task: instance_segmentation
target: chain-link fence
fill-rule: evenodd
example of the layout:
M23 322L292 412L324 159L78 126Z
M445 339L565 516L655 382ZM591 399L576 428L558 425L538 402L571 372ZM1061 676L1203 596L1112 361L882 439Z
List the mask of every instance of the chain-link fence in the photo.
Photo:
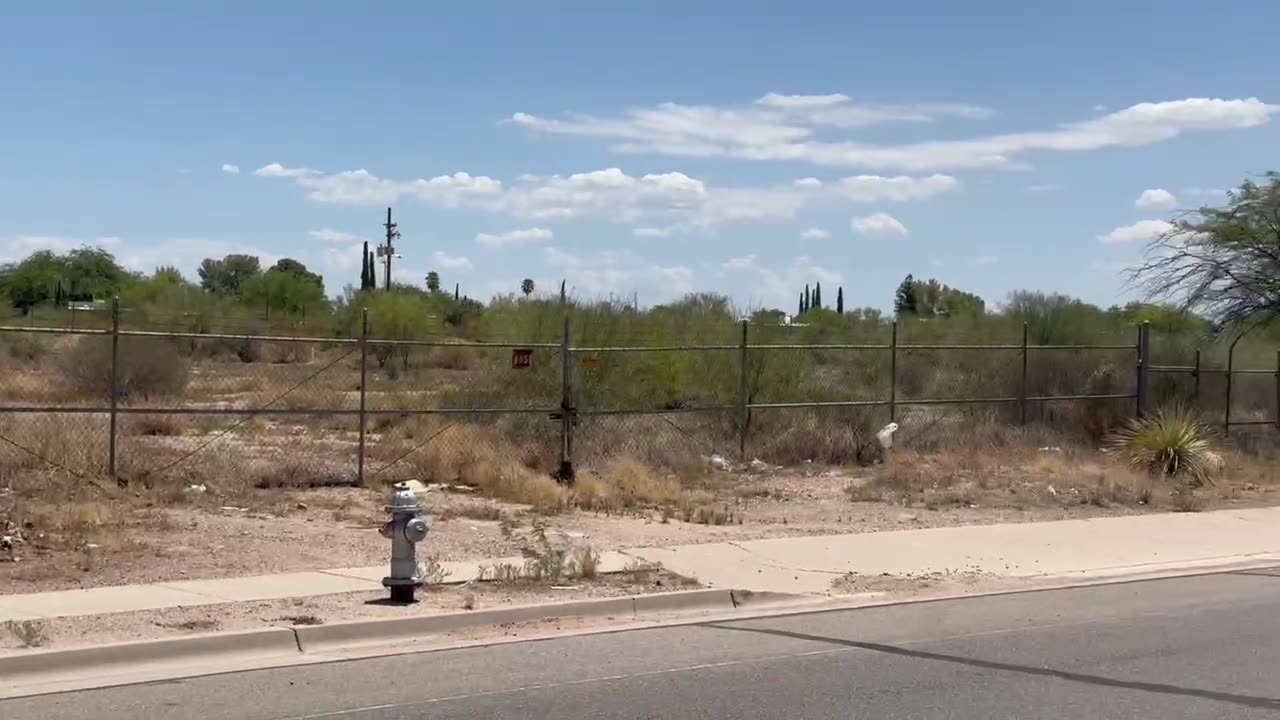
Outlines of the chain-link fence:
M562 476L624 457L677 472L704 466L711 456L776 464L861 462L875 459L875 432L891 421L901 425L898 443L921 448L968 442L997 442L1012 429L1047 427L1095 440L1133 414L1173 401L1189 402L1233 425L1276 424L1277 370L1235 365L1228 354L1222 367L1196 349L1153 347L1144 327L1129 344L1033 345L1025 333L1017 343L983 345L902 343L895 326L861 344L795 344L784 327L742 325L700 346L574 345L567 319L559 342L480 342L383 338L365 324L358 336L338 338L167 332L121 328L118 310L106 328L0 327L0 473L52 467L79 475L110 475L125 483L177 476L185 483L235 475L263 487L332 484L420 478L467 483L470 475L493 478L516 466Z

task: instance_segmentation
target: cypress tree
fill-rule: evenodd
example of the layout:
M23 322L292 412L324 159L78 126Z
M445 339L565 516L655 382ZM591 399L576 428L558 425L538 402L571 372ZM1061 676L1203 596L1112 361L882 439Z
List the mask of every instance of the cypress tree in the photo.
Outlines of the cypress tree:
M821 298L821 288L820 283L816 283L815 287L813 299L813 309L821 309L822 305Z
M836 306L836 312L839 314L843 314L844 310L844 304L843 291L842 286L838 287Z

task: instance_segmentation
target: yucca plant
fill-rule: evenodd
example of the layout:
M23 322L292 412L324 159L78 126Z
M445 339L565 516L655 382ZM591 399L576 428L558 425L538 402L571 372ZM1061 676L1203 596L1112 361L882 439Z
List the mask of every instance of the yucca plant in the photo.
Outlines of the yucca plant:
M1111 446L1124 455L1130 467L1175 482L1177 489L1199 487L1211 483L1215 456L1209 440L1210 430L1187 408L1180 405L1160 410L1153 416L1131 420L1112 436Z

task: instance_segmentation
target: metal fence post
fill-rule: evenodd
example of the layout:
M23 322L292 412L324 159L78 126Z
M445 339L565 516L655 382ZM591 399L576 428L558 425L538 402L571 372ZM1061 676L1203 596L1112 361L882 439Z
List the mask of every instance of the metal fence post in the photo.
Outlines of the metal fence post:
M898 322L895 320L892 325L891 333L890 358L890 383L889 408L890 422L896 422L896 387L897 371L898 329Z
M1144 321L1138 328L1136 379L1137 384L1136 391L1136 414L1139 419L1146 416L1149 410L1149 373L1150 357L1149 334L1149 323Z
M357 481L359 486L363 486L365 482L366 444L367 425L366 420L367 396L367 349L368 327L368 313L367 308L363 308L360 341L360 375L359 416L358 463Z
M108 470L109 477L119 481L117 473L117 434L119 385L118 359L119 341L119 324L120 316L119 297L115 296L112 301L110 380L109 387L110 396L109 403L110 412L109 417Z
M1197 348L1195 352L1194 361L1193 377L1194 381L1193 396L1193 406L1197 412L1201 409L1201 394L1200 390L1201 384L1201 349Z
M1277 357L1276 388L1276 426L1279 431L1280 429L1280 350L1277 350Z
M574 481L573 454L573 425L576 418L576 411L574 404L572 376L573 368L571 349L571 325L570 316L566 313L563 320L563 331L560 350L561 354L561 386L562 394L560 412L560 461L556 476L561 483L570 484Z
M1224 437L1229 437L1230 433L1232 401L1234 355L1235 345L1243 335L1243 332L1231 345L1229 349L1227 363L1225 382L1224 432Z
M748 332L749 324L747 320L742 320L741 339L739 351L740 377L738 399L739 456L741 461L746 462L746 438L749 421L748 394Z
M1020 426L1025 426L1027 421L1028 387L1028 323L1024 322L1022 327L1021 350L1021 372L1019 388L1019 418Z

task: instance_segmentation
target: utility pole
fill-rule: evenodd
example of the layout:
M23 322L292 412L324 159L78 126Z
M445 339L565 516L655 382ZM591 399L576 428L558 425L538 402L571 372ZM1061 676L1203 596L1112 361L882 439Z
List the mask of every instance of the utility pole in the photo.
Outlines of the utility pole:
M390 290L391 285L392 258L395 253L394 241L400 237L400 233L397 229L397 224L392 222L392 208L387 208L387 219L384 227L386 231L385 240L385 244L378 246L377 253L384 257L385 267L385 273L384 290Z

